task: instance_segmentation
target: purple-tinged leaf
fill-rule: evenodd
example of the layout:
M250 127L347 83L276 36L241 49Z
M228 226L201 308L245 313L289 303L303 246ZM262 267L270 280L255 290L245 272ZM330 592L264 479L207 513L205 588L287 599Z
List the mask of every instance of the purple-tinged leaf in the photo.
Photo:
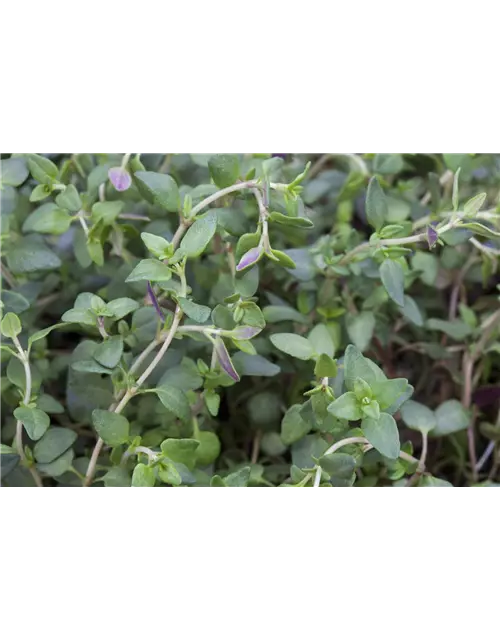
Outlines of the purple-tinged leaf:
M126 170L121 167L115 167L108 170L108 176L115 189L120 192L125 191L131 186L132 180L130 174Z
M164 321L165 323L165 317L162 311L155 294L151 285L151 282L148 281L147 286L148 293L151 301L156 310L163 323Z
M262 255L262 247L253 247L243 255L236 267L236 271L240 271L254 264L259 260Z
M251 339L261 332L262 328L251 326L240 326L233 329L230 333L231 338L238 340L249 340Z
M239 375L235 370L226 347L223 341L220 337L216 337L214 346L218 361L221 367L234 381L238 382L240 379Z
M481 387L477 389L473 392L472 399L473 403L480 407L492 405L500 398L500 385L495 386L487 386Z
M438 234L431 224L431 225L427 227L427 238L430 250L431 249L432 249L436 243L438 239Z

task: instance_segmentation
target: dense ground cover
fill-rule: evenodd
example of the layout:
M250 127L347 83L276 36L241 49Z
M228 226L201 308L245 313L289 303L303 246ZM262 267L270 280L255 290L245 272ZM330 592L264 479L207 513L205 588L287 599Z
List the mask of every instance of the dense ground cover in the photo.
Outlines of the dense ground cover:
M497 486L500 476L500 315L498 261L500 254L500 155L355 154L302 155L286 154L197 155L15 154L1 159L2 283L2 485L15 486Z

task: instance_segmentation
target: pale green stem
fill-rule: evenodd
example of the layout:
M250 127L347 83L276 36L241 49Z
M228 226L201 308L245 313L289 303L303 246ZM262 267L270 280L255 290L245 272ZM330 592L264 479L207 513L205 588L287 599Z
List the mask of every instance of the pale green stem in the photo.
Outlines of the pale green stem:
M399 246L416 243L427 240L427 232L422 233L400 238L379 239L374 243L366 242L359 245L352 250L345 254L338 264L341 265L345 264L350 261L351 258L358 253L372 248L376 248L384 246ZM456 226L458 220L454 220L449 222L440 228L436 228L435 231L440 235Z
M19 358L23 364L25 375L25 393L23 399L23 404L28 405L31 397L32 381L31 371L27 352L24 351L16 335L12 339L19 353ZM38 487L43 487L43 484L37 470L32 466L28 464L22 441L23 428L23 424L18 420L16 424L16 449L21 459L28 469Z
M362 437L349 437L335 443L325 451L324 456L334 453L339 449L350 444L366 444L371 450L372 446L366 438ZM399 453L399 457L411 463L420 463L417 459L401 450ZM315 469L314 487L319 487L321 475L321 468L318 464ZM312 472L308 474L310 480L312 476Z

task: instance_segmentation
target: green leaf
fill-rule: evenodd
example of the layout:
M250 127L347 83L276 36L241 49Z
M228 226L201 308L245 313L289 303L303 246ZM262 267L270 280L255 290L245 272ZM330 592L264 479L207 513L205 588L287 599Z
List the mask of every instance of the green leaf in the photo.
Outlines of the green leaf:
M418 486L421 487L454 487L451 483L445 480L426 474L420 480Z
M133 282L145 280L155 282L162 282L170 280L172 276L172 271L162 262L156 259L142 259L125 280L125 282Z
M66 325L66 322L62 322L51 326L34 333L34 334L29 337L28 341L28 345L30 348L33 343L46 337L49 333L55 329Z
M483 205L486 199L487 195L486 193L480 193L473 197L468 200L464 205L463 209L465 217L474 217L479 211Z
M37 404L37 408L47 413L54 414L61 414L65 412L65 409L63 405L50 395L44 393L39 396L36 403Z
M107 303L107 306L110 311L115 319L120 319L139 308L139 303L131 298L123 297L125 298L119 298Z
M45 184L51 184L57 179L58 173L58 167L48 159L37 154L28 154L28 166L33 178L38 181Z
M99 345L93 355L94 359L103 366L113 370L118 364L123 354L123 337L116 335L108 338Z
M199 373L195 364L191 361L185 361L178 365L173 367L169 367L160 379L158 383L158 388L165 386L173 386L185 392L198 389L203 383L203 379Z
M0 458L0 476L2 480L5 477L12 471L16 468L20 461L20 456L15 453L13 449L5 445L1 445L2 447Z
M9 185L15 187L20 186L25 181L29 174L25 159L21 157L16 158L2 159L0 162L0 174L2 185Z
M353 482L353 475L356 465L356 461L353 456L343 453L335 453L324 455L319 458L318 463L324 471L326 471L330 477L332 485L337 487L348 486L352 486Z
M52 191L51 187L45 184L40 184L35 187L31 193L29 201L33 203L41 201L45 199L51 195Z
M30 308L30 302L21 294L11 290L11 291L3 289L2 294L2 298L3 308L5 313L12 312L17 314L21 313L26 310Z
M274 346L285 353L293 357L304 360L308 360L312 358L314 354L314 350L310 342L306 338L290 333L278 333L270 336L270 339Z
M290 321L302 324L307 324L309 321L307 317L299 312L295 308L284 305L271 305L263 308L262 310L265 320L269 323L274 323L284 321Z
M361 419L363 415L360 404L354 392L347 392L328 405L328 412L340 419L344 419L353 421Z
M310 228L314 226L313 222L306 218L286 216L278 212L272 212L269 216L270 220L279 224L292 227L301 228Z
M235 184L239 177L240 173L239 162L238 157L234 154L215 154L209 159L208 164L210 175L215 184L220 188L225 188Z
M74 457L74 453L73 449L69 449L60 456L51 462L47 463L38 463L37 466L38 471L52 477L58 477L70 470Z
M380 416L380 406L376 400L372 400L367 404L364 403L360 404L363 415L369 418L373 418L374 420L378 420Z
M97 373L107 375L112 375L113 371L110 369L101 365L93 360L83 360L81 361L73 362L70 367L75 371L86 373Z
M259 285L259 268L256 266L242 274L236 279L234 285L235 291L234 295L238 294L242 297L252 297L256 292Z
M365 398L372 399L373 395L371 387L362 378L358 377L354 380L353 391L358 401L362 401Z
M23 424L29 437L35 441L40 439L46 432L50 424L50 418L43 410L26 407L19 407L15 409L14 414L15 418Z
M404 165L402 156L399 154L376 154L373 163L373 169L376 173L383 174L394 174L398 173L402 170Z
M146 465L142 463L138 463L135 467L132 476L131 487L154 487L155 483L155 477L154 470Z
M242 352L238 352L232 358L234 366L235 366L241 376L248 376L271 377L280 373L281 369L279 366L271 362L259 354L255 355L250 355Z
M247 487L250 479L251 469L248 465L232 473L225 477L224 482L227 487Z
M405 304L404 293L404 274L403 269L400 263L390 259L385 259L380 268L380 274L382 282L389 295L394 302L403 308Z
M345 352L344 359L344 369L345 383L348 390L353 390L354 382L355 378L359 377L366 381L371 386L374 381L381 380L386 380L386 376L378 366L369 359L364 357L360 351L353 345L348 345Z
M336 361L326 354L324 353L319 356L315 366L314 373L317 378L325 378L323 377L332 378L337 375L337 365Z
M154 234L143 232L141 234L141 238L148 249L155 257L159 259L163 259L167 257L171 254L172 250L171 243L164 238L160 236Z
M208 306L200 305L186 298L182 297L178 297L177 301L180 307L185 314L190 318L195 321L199 323L204 323L210 316L211 310Z
M436 425L431 432L431 436L442 436L457 432L465 429L469 426L470 420L469 414L458 400L454 399L443 402L435 411Z
M396 422L392 416L386 413L381 413L378 420L371 418L364 418L361 424L361 428L364 435L371 445L384 456L391 459L397 459L399 455L400 445L399 433L397 427Z
M210 389L206 389L203 395L205 402L210 414L216 417L219 411L220 401L220 396L214 391Z
M66 209L72 212L78 212L82 207L82 203L76 187L71 184L66 186L65 190L58 194L55 199L56 204L62 209Z
M30 236L21 238L14 244L10 246L6 256L8 267L14 274L21 273L30 273L54 269L58 269L61 265L61 261L57 255L47 247L44 241L40 238Z
M62 319L64 323L79 323L88 325L95 326L97 321L96 315L87 309L71 309L63 314Z
M21 333L22 329L21 323L18 317L15 313L9 312L8 311L2 319L0 326L0 330L3 335L12 339Z
M196 452L196 466L207 466L211 464L219 457L221 449L221 444L219 438L215 433L207 431L201 431L198 435L199 446Z
M114 447L129 441L129 434L130 428L129 421L122 415L106 410L98 409L94 409L92 413L92 419L94 427L101 438L107 444Z
M393 405L403 393L407 390L408 384L407 379L401 378L382 381L375 381L371 383L371 388L374 398L378 401L380 408L384 410Z
M472 333L472 328L464 322L462 320L456 319L452 321L448 321L439 319L429 319L426 326L430 329L437 330L445 333L457 341L461 341Z
M404 403L400 409L402 419L408 427L415 429L423 433L427 433L435 428L437 423L435 413L430 409L424 405L415 401L409 400Z
M53 203L46 203L37 208L28 216L24 222L22 229L24 233L33 232L60 235L66 232L69 228L73 219L71 215L66 211L59 208Z
M95 223L102 221L104 226L109 226L113 224L123 209L125 203L121 201L105 201L95 203L92 207L92 217Z
M468 222L461 224L459 228L465 228L471 230L476 234L490 239L496 239L500 238L500 232L495 231L478 222Z
M335 349L331 335L326 325L322 324L318 324L312 329L307 338L316 354L325 354L331 358L333 357Z
M196 461L197 450L200 445L199 441L192 439L182 439L168 438L161 443L161 450L164 455L174 462L182 463L189 469L193 469L195 465Z
M402 313L405 317L416 325L416 326L421 327L424 325L424 319L420 310L414 299L407 295L404 295L404 306L402 309Z
M184 250L188 257L192 258L201 255L214 236L217 226L217 217L210 212L203 217L197 218L192 226L188 230L181 241L180 248Z
M129 472L125 469L121 467L113 467L108 470L106 474L100 478L100 481L104 482L105 487L131 487L131 478Z
M388 212L388 207L385 195L376 177L372 177L369 183L366 196L366 213L368 221L375 229L377 231L382 228L383 225L387 218Z
M367 349L373 336L376 321L373 312L369 311L363 311L357 315L347 314L345 318L345 323L347 330L350 339L359 350L363 351Z
M36 442L33 452L36 461L40 463L49 463L53 461L65 452L73 445L77 438L76 432L66 428L56 427L52 427L45 432L41 439Z
M301 439L311 431L313 425L303 419L300 413L302 406L297 404L291 406L284 415L281 424L281 438L284 444L289 445Z
M166 484L173 486L180 486L182 483L182 478L176 468L173 464L166 464L159 469L158 474L161 480Z
M285 252L273 249L271 251L273 257L277 259L280 265L286 268L291 269L295 269L297 266L291 257Z
M246 325L252 327L257 327L263 329L266 323L263 314L261 310L254 302L247 301L241 304L241 308L243 309L243 316L241 322Z
M172 413L183 421L188 423L191 418L191 411L188 399L184 392L177 388L165 385L154 389L155 392L163 405Z
M415 271L420 272L420 279L428 286L434 286L438 275L439 267L439 261L435 255L428 253L417 251L411 259L412 266Z
M146 171L139 171L134 174L135 181L140 194L151 203L159 206L171 212L177 212L180 207L180 200L178 187L176 182L170 175Z
M93 263L99 266L104 266L104 252L102 244L102 240L98 237L94 237L88 236L86 243L86 247L88 254L90 258Z

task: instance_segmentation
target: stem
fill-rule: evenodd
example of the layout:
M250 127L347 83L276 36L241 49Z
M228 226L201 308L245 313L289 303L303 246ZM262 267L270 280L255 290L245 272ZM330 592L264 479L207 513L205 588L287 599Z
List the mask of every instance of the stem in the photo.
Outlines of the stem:
M172 324L160 350L148 367L140 377L137 382L134 388L134 394L138 388L142 385L159 363L170 345L173 339L178 326L182 317L182 310L177 306ZM122 401L114 412L119 413L125 404Z
M6 280L10 287L13 288L17 286L17 281L7 268L2 262L1 264L1 273L2 277Z
M350 437L339 441L328 448L323 455L328 455L333 453L345 446L352 444L364 444L372 448L372 446L366 438L362 437ZM420 463L417 459L410 455L400 450L399 457L411 463ZM313 487L319 487L321 475L321 468L318 464L315 468L315 477ZM312 478L312 473L308 474L309 479Z
M352 170L353 165L356 165L358 172L364 175L368 175L368 170L364 161L361 157L355 154L351 154L325 154L321 156L311 168L308 174L308 178L310 179L319 173L323 167L330 159L334 159L335 157L346 158L349 162L350 167Z
M485 450L483 454L477 463L476 468L476 473L480 472L483 467L490 457L493 452L495 448L495 441L490 441Z
M125 169L129 161L130 157L133 154L129 153L128 154L124 154L124 156L122 160L121 167L123 169Z
M319 487L320 483L322 470L320 466L318 466L316 470L313 486L315 487Z
M333 453L339 449L350 444L358 444L356 443L365 444L369 444L368 440L363 437L350 437L339 441L331 446L323 455L328 455Z
M425 468L425 463L427 455L428 449L428 432L422 432L422 448L418 466L417 473L422 474Z
M262 435L262 430L258 429L256 432L253 442L252 452L251 457L251 464L255 464L257 463L260 450L260 443Z
M454 174L451 170L447 169L440 178L439 182L441 186L445 186L449 181L453 180ZM425 206L430 200L431 198L431 192L427 191L425 195L421 198L420 203Z
M143 446L140 446L136 447L135 452L142 453L146 454L148 457L150 462L155 460L161 455L158 453L156 453L149 448Z
M97 321L97 327L103 339L108 339L109 335L105 329L104 324L104 319L102 316L98 316Z
M398 246L415 243L427 240L427 233L425 232L402 238L396 238L380 239L375 243L366 242L359 245L344 255L344 257L337 263L340 265L347 264L353 256L362 251L372 248L376 248L382 246ZM437 233L441 234L453 228L459 220L453 220L448 223L439 229L436 229Z
M232 185L217 192L209 196L202 201L191 210L190 216L192 219L196 215L206 207L213 202L224 196L234 192L244 190L244 189L257 187L258 185L257 181L247 181Z
M83 211L79 211L77 215L77 217L81 225L86 236L87 238L89 234L89 229L86 221L83 214Z
M43 487L43 483L35 467L29 464L25 453L22 440L23 430L23 424L18 420L16 424L16 434L15 438L17 451L23 463L28 469L38 487ZM24 351L16 335L12 339L20 355L20 358L23 364L25 373L25 393L23 399L23 404L26 405L29 403L31 397L32 381L31 372L27 352Z
M189 226L189 225L186 221L182 220L172 239L172 243L174 247L175 248L176 248Z

